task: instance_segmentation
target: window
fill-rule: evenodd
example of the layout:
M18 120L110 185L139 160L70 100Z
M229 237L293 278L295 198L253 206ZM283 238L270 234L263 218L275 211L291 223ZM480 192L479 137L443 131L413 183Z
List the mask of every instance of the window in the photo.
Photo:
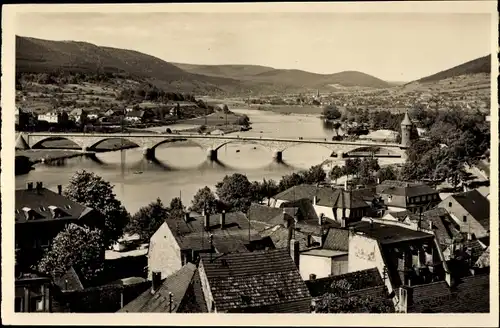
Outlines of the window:
M452 202L449 202L448 205L448 207L452 207Z
M467 217L465 214L463 217L463 221L464 223L467 222Z
M43 312L44 310L44 305L43 298L42 296L38 296L36 297L32 297L30 300L30 312Z

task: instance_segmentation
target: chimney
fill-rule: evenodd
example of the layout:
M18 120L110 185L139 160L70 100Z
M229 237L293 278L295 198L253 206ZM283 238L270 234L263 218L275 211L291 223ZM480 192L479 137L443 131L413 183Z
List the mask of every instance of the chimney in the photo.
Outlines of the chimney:
M290 240L290 254L297 268L299 268L300 255L299 250L299 241L298 241L294 239Z
M411 287L405 286L401 286L399 289L399 301L401 312L406 313L408 312L408 307L412 305L413 297L413 290Z
M28 182L27 185L27 190L31 190L29 191L33 190L33 182Z
M208 212L204 211L204 226L207 231L210 230L210 214Z
M346 228L347 224L346 223L346 219L347 218L343 217L341 219L341 228Z
M59 185L57 186L58 190L58 194L61 195L62 195L62 185Z
M311 237L312 239L311 235L307 235L307 247L310 247L312 243L311 242Z
M37 193L41 193L41 191L43 187L43 183L42 182L38 182L37 181L36 186Z
M185 217L184 218L186 223L190 221L190 213L189 212L185 212Z
M429 229L432 231L434 227L433 226L433 222L431 221L429 221Z
M321 226L323 222L323 219L324 215L322 212L318 217L318 225Z
M316 280L316 275L314 274L310 274L309 276L309 280Z
M313 205L316 206L317 202L317 198L316 194L313 198Z
M221 229L223 229L226 223L225 220L225 210L223 210L220 217L220 223Z
M151 293L153 294L160 288L161 282L161 272L155 271L153 271L152 274L152 284Z
M467 240L470 241L474 238L472 238L472 233L470 232L468 232L467 235Z

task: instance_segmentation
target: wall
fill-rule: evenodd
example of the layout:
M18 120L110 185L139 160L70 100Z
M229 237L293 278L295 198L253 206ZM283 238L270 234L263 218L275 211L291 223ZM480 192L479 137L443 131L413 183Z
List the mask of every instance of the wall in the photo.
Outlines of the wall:
M327 277L331 274L331 270L332 260L330 257L326 257L310 255L300 254L300 263L299 268L300 274L303 280L309 280L310 274L315 274L317 279Z
M150 239L150 242L148 254L148 279L152 281L152 272L155 271L161 272L161 277L163 279L180 269L182 266L180 249L174 236L166 223L163 223Z
M203 262L200 262L200 264L198 268L198 272L199 272L202 289L209 314L211 312L216 313L217 311L215 307L215 311L212 311L212 305L214 301L212 296L208 279L204 270Z
M353 272L373 268L378 268L381 273L383 269L384 264L377 241L363 236L358 234L350 233L349 236L348 270L348 272Z
M348 270L348 255L344 255L346 256L338 256L331 259L331 274L334 276L350 272Z
M454 220L460 227L461 231L466 233L470 231L470 232L475 234L477 238L481 238L488 235L487 230L484 229L481 224L474 219L453 197L448 197L437 205L447 210L450 215ZM467 222L463 222L463 215L467 215ZM450 208L449 203L452 203Z
M332 208L327 206L313 205L313 207L318 217L322 216L320 215L322 214L326 217L332 219L336 219Z

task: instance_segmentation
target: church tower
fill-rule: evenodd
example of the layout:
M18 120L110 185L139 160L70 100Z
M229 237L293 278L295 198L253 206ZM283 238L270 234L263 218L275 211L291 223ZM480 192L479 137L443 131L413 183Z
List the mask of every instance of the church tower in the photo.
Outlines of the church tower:
M406 112L403 120L401 123L401 146L405 148L409 147L409 146L411 142L410 138L411 132L413 125L409 117L408 112Z

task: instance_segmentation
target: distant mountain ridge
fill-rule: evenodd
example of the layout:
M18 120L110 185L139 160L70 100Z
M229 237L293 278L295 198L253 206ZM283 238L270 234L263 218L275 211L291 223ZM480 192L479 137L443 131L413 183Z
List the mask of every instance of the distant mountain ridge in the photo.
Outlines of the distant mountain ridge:
M488 56L481 57L451 68L437 73L420 79L415 82L432 82L463 75L483 73L491 73L491 55L486 55Z
M177 63L172 63L187 72L227 78L233 78L264 83L276 84L283 83L291 86L315 89L320 88L329 88L329 85L338 84L347 87L359 87L382 88L391 87L390 83L364 73L356 71L347 71L331 74L319 74L296 69L276 69L271 67L255 65L200 65Z
M348 87L360 87L381 88L390 87L389 83L364 73L351 71L323 75L299 70L288 70L256 65L205 65L175 64L137 51L99 46L87 42L73 41L58 41L46 40L28 37L16 36L16 71L20 73L78 72L83 73L126 73L145 80L167 90L179 92L190 92L200 94L223 94L227 95L246 94L250 92L254 94L270 94L277 93L335 90L331 85L336 84Z

